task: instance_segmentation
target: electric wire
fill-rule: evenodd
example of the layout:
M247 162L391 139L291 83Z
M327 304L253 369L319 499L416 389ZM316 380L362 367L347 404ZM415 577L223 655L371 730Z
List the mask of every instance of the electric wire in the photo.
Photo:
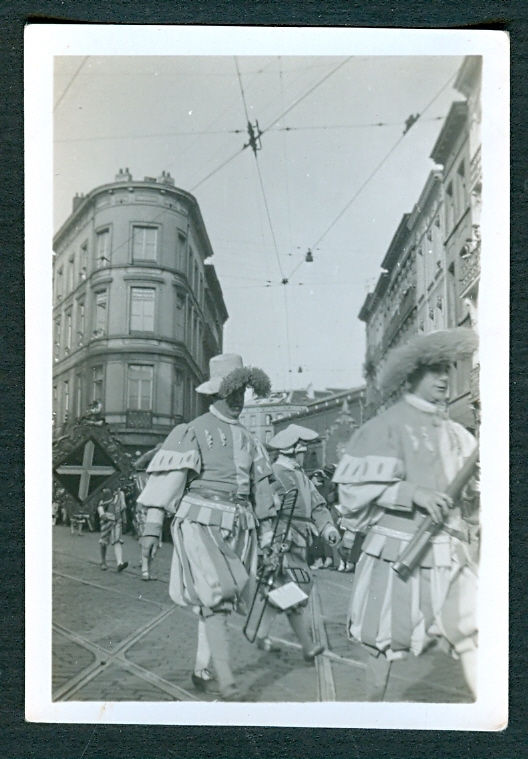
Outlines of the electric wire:
M58 107L71 87L73 83L79 74L81 70L90 56L85 56L78 68L63 91L53 109L54 113Z
M367 185L373 178L400 144L408 133L410 129L403 133L397 141L375 168L353 196L333 222L329 226L311 247L316 247L335 225L352 204ZM422 110L419 114L417 121L419 121L421 117L429 108L433 103L448 86L454 78L458 72L458 68L448 79Z
M313 249L321 242L342 217L361 193L374 177L401 143L410 129L403 133L362 184L338 215L320 236L310 248ZM422 116L449 85L458 73L458 68L448 79L421 111L414 123L418 122ZM289 280L305 261L303 258L287 278Z
M295 101L266 127L262 130L261 134L264 134L282 118L313 92L328 79L332 76L347 63L353 56L349 56L336 67L333 69L323 77L305 93Z
M242 82L239 66L237 57L235 55L234 59L240 87L241 94L245 112L246 120L249 124L249 115L245 95L243 87Z

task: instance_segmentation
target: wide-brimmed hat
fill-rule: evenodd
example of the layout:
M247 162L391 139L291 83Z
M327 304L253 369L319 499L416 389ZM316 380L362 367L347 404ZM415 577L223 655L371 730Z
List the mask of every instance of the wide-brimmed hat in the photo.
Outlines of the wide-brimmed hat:
M315 440L319 437L318 433L311 429L294 424L290 424L288 427L278 433L268 441L267 445L272 448L283 451L287 451L294 448L298 442L302 442L306 443Z
M463 327L459 327L413 336L406 344L393 349L388 353L386 363L382 370L378 379L378 386L385 396L396 390L419 368L444 364L450 364L464 357L470 356L478 349L478 336L472 329Z
M269 378L264 371L255 367L244 367L242 357L237 354L220 354L209 360L210 379L198 386L196 392L207 395L219 395L224 398L233 392L243 387L251 387L257 396L266 397L271 391L271 384Z

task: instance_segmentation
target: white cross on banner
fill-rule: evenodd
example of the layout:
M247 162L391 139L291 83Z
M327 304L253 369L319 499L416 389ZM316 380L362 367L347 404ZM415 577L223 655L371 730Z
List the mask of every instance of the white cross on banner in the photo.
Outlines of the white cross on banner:
M88 440L85 444L82 463L81 465L75 465L63 464L55 470L57 474L70 475L80 475L78 497L81 502L85 501L90 491L90 478L93 476L110 476L116 472L115 466L102 466L93 464L95 446L93 440Z

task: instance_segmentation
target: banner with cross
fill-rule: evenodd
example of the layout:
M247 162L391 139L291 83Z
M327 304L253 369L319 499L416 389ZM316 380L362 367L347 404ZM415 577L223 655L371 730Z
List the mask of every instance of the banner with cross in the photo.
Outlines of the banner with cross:
M119 440L104 421L95 421L89 416L79 420L68 428L62 436L53 442L54 498L65 504L70 517L74 512L94 512L103 487L107 487L113 490L119 486L126 491L133 486L131 478L131 456L124 448Z

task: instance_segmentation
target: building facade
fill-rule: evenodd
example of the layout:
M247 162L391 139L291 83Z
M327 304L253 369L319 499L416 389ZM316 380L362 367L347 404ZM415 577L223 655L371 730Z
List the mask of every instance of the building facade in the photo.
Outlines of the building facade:
M416 254L410 222L411 214L404 214L381 265L382 272L373 292L368 294L358 317L366 323L366 339L367 345L365 365L366 391L365 401L367 418L377 411L382 410L393 402L393 398L382 397L378 389L377 378L385 363L387 352L399 344L416 331L417 325L417 299L416 295L417 269Z
M332 391L314 391L311 387L306 390L301 389L288 391L280 391L273 393L268 398L255 399L246 403L240 418L241 423L254 433L261 443L266 444L274 434L274 423L284 418L307 409L307 405L316 400L332 396Z
M189 420L202 411L201 398L193 391L206 377L209 357L222 352L223 326L228 316L215 269L207 260L214 255L196 198L177 187L166 171L159 178L147 177L142 181L134 180L127 170L118 172L114 182L93 189L87 196L74 197L72 213L54 237L54 345L53 400L56 433L81 416L92 403L101 404L104 417L127 447L143 450L160 441L177 422Z
M370 416L383 410L395 400L395 396L382 397L377 386L377 378L383 366L387 350L406 341L411 334L458 326L467 326L478 330L478 290L480 274L480 217L482 184L480 131L481 113L480 96L482 59L478 56L467 56L463 62L454 86L466 99L452 104L430 156L439 168L432 170L411 214L404 215L381 266L382 272L372 293L368 294L359 315L366 325L366 415ZM471 359L460 361L453 367L450 383L450 415L472 430L477 429L480 409L478 384L479 370L478 355Z
M365 420L365 386L357 388L335 392L325 398L311 401L305 408L294 411L273 422L273 430L274 434L293 423L313 430L318 433L320 439L308 445L308 451L305 457L304 467L308 473L328 465L337 463L343 455L345 446L354 432Z

